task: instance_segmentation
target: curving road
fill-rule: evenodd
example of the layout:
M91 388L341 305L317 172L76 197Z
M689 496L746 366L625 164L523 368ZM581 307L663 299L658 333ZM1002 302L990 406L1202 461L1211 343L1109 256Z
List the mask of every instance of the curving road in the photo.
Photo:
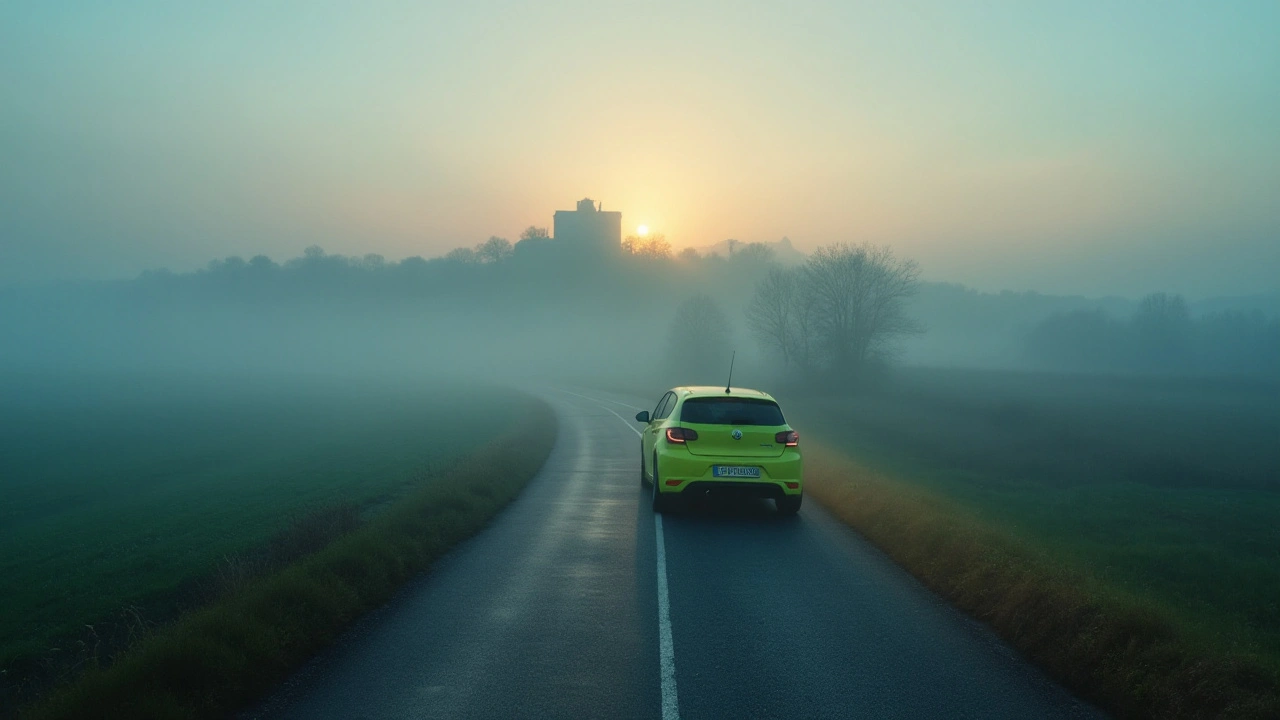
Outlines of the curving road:
M720 503L693 512L655 517L639 480L638 425L629 419L647 400L593 391L548 391L561 420L560 436L547 464L516 501L480 535L461 545L386 607L367 618L326 654L306 667L246 718L764 718L1090 718L1102 715L1044 677L983 627L948 606L863 540L809 502L796 518L776 518L768 501Z

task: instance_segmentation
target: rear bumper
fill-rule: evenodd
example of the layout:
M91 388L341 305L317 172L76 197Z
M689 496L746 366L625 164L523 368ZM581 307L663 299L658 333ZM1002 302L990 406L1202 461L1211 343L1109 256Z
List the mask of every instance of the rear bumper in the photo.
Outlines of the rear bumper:
M776 458L736 458L693 455L683 448L669 446L659 453L659 465L661 480L659 491L666 494L716 492L727 492L769 498L803 494L801 455L797 449L789 448ZM712 475L714 465L726 465L760 467L761 478L717 478Z
M718 480L714 481L694 481L683 484L679 489L679 494L687 496L716 495L731 495L745 497L752 497L775 500L788 494L784 485L780 483L770 482L744 482L740 480L726 481ZM801 490L796 490L789 494L799 494Z

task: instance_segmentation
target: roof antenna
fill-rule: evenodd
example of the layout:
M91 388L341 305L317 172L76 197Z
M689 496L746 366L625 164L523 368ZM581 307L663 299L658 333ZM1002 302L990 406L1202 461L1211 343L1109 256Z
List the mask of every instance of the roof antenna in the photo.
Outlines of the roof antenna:
M730 388L731 384L734 361L736 358L736 349L731 357L731 363L729 371L729 376L728 380L726 384L725 393L730 395Z

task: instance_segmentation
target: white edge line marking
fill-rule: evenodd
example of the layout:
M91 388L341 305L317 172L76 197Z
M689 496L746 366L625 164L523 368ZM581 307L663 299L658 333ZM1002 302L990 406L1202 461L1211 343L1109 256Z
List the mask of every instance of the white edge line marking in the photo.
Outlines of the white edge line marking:
M660 672L663 720L679 720L679 709L676 682L673 637L672 633L662 517L662 513L655 513L656 568L659 630ZM631 426L631 422L608 407L598 405L603 409L618 417L631 430L642 437L642 433ZM595 399L569 392L569 394L591 400Z
M594 401L598 403L602 402L606 402L637 410L644 410L645 408L631 405L617 401L592 397L575 393L571 391L563 389L559 391L578 397Z
M654 513L657 563L657 582L659 629L660 668L663 720L679 720L679 708L676 683L674 650L670 614L662 517L662 513Z
M637 434L638 436L643 437L643 433L631 426L633 421L626 419L611 409L603 406L599 406L603 409L609 412L624 422L628 428Z

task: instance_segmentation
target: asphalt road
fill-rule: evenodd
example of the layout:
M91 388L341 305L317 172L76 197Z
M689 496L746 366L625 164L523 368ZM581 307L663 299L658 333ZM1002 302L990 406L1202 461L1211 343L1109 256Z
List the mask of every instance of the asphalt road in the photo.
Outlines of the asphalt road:
M865 541L809 502L795 518L776 517L768 501L719 502L690 512L655 516L639 479L638 425L631 418L649 400L593 391L548 391L561 420L560 436L545 468L485 532L460 546L386 607L363 620L330 651L306 667L245 718L764 718L1087 718L1101 715L1032 668L984 627L946 605Z

